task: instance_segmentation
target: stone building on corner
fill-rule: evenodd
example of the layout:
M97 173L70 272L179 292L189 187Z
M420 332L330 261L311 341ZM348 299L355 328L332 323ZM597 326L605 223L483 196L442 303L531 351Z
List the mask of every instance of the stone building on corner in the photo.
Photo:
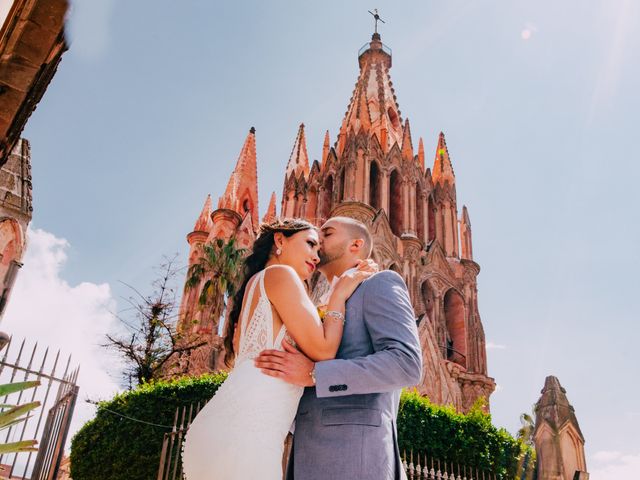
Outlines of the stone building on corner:
M32 215L30 148L29 141L19 138L22 130L44 93L54 75L63 54L67 49L64 30L64 24L69 4L67 0L13 0L4 2L0 6L0 321L4 311L26 247L26 230Z
M424 356L424 376L418 390L437 403L454 405L460 410L467 411L479 397L489 398L496 384L487 372L485 336L478 308L477 279L480 267L473 259L472 230L468 208L457 204L455 173L443 133L435 141L435 154L431 166L427 168L424 141L420 138L415 149L409 119L403 120L390 76L392 54L377 32L358 54L360 74L333 146L327 131L320 159L310 162L307 150L304 125L300 124L284 174L284 183L280 206L280 217L304 217L319 226L330 216L342 215L359 219L369 225L374 237L374 258L383 268L396 270L406 280L415 310ZM215 209L209 196L192 232L186 237L190 246L189 265L198 260L202 245L214 239L235 237L241 246L251 246L259 226L256 132L252 127L247 136L228 184ZM201 311L197 301L199 293L196 289L185 289L180 312L180 329L209 339L211 349L219 349L218 320ZM192 374L211 369L210 354L195 353L188 367ZM263 219L268 220L276 216L276 197L274 193Z

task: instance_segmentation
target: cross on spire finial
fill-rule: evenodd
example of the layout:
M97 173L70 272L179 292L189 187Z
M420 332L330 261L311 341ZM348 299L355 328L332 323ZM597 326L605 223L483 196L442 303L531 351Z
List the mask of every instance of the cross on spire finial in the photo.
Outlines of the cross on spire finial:
M383 22L381 23L386 23L380 16L378 13L378 9L374 9L374 12L368 11L374 18L375 22L375 31L376 35L378 33L377 30L378 21Z

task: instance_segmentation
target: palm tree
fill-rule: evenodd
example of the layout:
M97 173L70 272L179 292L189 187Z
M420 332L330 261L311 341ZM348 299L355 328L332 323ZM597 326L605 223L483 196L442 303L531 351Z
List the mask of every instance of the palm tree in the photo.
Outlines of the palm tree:
M535 406L533 404L531 414L523 413L520 416L521 427L518 431L516 437L525 445L529 447L519 461L518 474L518 479L531 479L535 474L535 447L533 435L536 421Z
M526 413L522 413L520 416L521 427L517 433L517 438L525 444L532 447L534 443L533 438L533 433L535 426L535 405L533 406L531 414Z
M25 421L30 417L28 413L41 405L40 401L36 401L20 405L0 404L0 430L8 428ZM8 453L29 452L37 451L37 440L23 440L16 442L0 444L0 456ZM29 381L0 385L0 396L6 396L12 393L20 392L40 385L40 381Z
M198 302L202 309L206 309L213 323L222 316L226 306L226 299L234 295L242 274L241 264L246 250L238 247L235 238L233 237L227 241L216 239L202 247L202 255L197 263L193 264L189 269L186 288L198 288L202 283L202 287L199 297Z

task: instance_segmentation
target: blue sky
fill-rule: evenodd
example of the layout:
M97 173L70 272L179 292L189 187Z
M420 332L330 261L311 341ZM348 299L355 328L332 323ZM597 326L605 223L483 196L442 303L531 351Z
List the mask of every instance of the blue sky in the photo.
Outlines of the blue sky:
M74 2L69 24L70 48L23 135L31 140L34 192L33 229L41 229L38 239L55 250L58 280L71 290L85 284L108 287L112 300L99 300L100 308L122 308L120 280L145 288L163 254L186 254L186 239L207 194L221 195L249 127L256 126L261 214L273 189L280 195L284 170L300 121L305 123L310 158L320 158L325 129L333 142L358 75L357 51L371 37L373 21L367 11L377 6L387 23L381 26L382 40L393 49L392 78L403 118L410 117L414 144L423 136L428 163L433 159L438 133L444 130L456 175L459 207L467 204L473 227L475 259L482 267L478 282L480 310L490 348L489 371L500 387L491 399L494 422L516 432L519 414L536 402L546 374L558 375L572 402L585 435L589 469L604 479L626 465L640 465L640 385L640 369L633 357L639 331L635 299L639 264L637 112L640 106L640 64L631 60L640 48L640 6L631 0L384 2L188 2L95 0ZM3 329L20 323L25 334L37 335L38 323L22 315L20 303L10 306ZM12 303L20 302L20 277ZM21 276L38 275L26 265ZM62 327L66 318L53 318Z

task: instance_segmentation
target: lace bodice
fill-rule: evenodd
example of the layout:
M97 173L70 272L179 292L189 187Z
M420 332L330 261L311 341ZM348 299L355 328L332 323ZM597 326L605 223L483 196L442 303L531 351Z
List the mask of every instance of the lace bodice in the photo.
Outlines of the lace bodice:
M275 349L282 350L281 343L286 334L286 328L284 324L281 327L276 338L274 340L273 329L273 318L271 304L267 296L264 286L264 278L267 268L257 274L257 278L253 281L246 299L245 306L241 318L241 334L239 342L239 350L236 360L236 364L246 359L255 359L261 351L267 349ZM259 298L250 319L248 314L253 304L256 285L259 287ZM286 338L290 341L290 336Z

